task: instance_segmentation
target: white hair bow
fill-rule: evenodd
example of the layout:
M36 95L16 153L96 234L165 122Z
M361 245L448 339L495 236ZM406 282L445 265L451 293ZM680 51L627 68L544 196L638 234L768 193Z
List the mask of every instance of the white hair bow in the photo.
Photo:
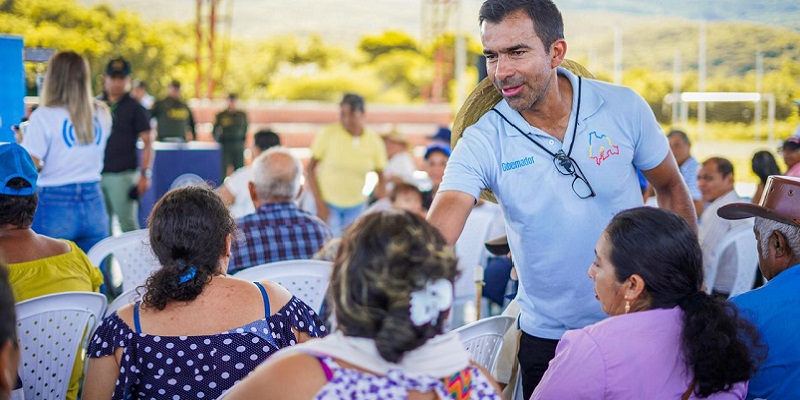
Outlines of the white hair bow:
M429 283L423 288L410 294L410 317L415 326L421 326L436 320L441 312L448 310L451 307L453 299L453 286L451 282L445 279L439 279Z

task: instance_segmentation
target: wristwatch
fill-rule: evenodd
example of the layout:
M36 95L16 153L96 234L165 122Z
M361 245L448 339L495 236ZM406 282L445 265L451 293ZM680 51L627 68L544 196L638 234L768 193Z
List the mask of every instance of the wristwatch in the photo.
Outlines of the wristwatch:
M152 177L152 170L151 168L147 168L142 170L142 176L143 176L147 179L151 179Z

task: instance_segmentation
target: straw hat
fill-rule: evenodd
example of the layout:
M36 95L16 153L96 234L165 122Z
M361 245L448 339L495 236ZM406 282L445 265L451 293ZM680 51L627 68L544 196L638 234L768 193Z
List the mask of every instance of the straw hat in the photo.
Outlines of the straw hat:
M389 140L405 146L407 151L410 151L412 148L412 146L405 134L400 131L394 125L391 130L387 133L382 134L381 137L385 140Z
M489 78L485 78L475 87L459 110L454 120L451 139L452 148L455 149L456 144L461 137L466 128L476 123L484 114L490 110L502 99L502 95L496 89ZM560 66L579 76L593 79L593 75L584 67L578 63L571 60L565 59ZM496 199L491 191L484 189L479 197L497 204Z

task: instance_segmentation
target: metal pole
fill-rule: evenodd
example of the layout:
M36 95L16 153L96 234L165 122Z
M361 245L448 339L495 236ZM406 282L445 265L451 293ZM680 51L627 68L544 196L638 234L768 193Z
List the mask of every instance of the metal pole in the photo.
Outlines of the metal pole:
M465 99L464 80L464 75L466 60L466 39L461 29L461 24L462 0L457 0L455 3L455 8L454 12L456 21L455 22L455 68L454 72L455 84L455 104L457 110L462 105Z
M775 143L774 142L775 139L774 134L774 124L776 104L775 98L774 94L770 94L768 98L768 141L769 145L774 147Z
M675 126L678 121L679 115L679 107L681 87L681 57L680 50L676 49L674 54L673 71L673 98L674 100L672 104L672 125ZM685 125L682 129L686 129Z
M202 4L203 0L196 0L196 54L195 61L197 73L195 87L195 98L200 98L200 89L202 81L202 68L201 55L203 38L202 31Z
M761 95L762 89L763 65L763 56L761 52L757 52L756 59L756 92ZM755 107L755 111L754 115L755 123L755 140L760 142L761 138L761 122L762 118L761 111L761 98L754 103Z
M698 92L705 92L706 70L706 54L707 50L706 31L706 21L701 21L699 37L699 46L698 67L699 71L698 82ZM706 116L706 102L698 102L698 136L701 141L704 136Z
M207 71L207 91L206 98L210 99L212 98L215 84L214 80L215 62L215 45L216 10L217 4L219 0L210 0L209 31L208 43L209 57L209 61Z

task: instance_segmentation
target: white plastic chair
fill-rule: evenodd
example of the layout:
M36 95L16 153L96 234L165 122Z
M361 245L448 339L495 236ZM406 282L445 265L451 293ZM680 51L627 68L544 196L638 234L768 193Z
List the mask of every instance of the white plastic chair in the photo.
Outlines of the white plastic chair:
M149 243L149 229L141 229L124 233L119 236L105 238L92 247L87 254L88 258L93 265L98 266L107 256L112 255L119 264L122 274L122 291L125 292L144 284L153 271L160 268L160 264L152 252ZM107 270L111 267L107 266Z
M725 251L733 246L736 252L737 268L736 277L729 296L733 296L751 290L754 284L758 262L758 256L757 243L753 229L753 223L739 226L727 232L716 246L713 255L713 259L716 265L712 265L706 278L706 282L712 285L715 280L720 267L719 263ZM713 289L709 286L709 290Z
M68 388L71 374L76 358L81 356L91 335L103 316L107 301L105 295L89 292L64 292L30 299L16 304L18 338L22 355L19 371L26 399L65 399Z
M278 283L313 309L317 311L321 309L330 281L332 266L332 262L317 260L290 260L263 264L242 270L234 274L235 278L251 281L272 281Z
M135 301L137 293L136 294L137 288L134 288L129 290L122 293L110 303L105 312L105 316L109 316L114 312L118 310L125 305L132 303ZM144 291L141 293L144 294Z
M465 348L470 354L472 360L480 365L493 374L494 370L500 350L504 341L504 336L507 330L513 325L515 318L510 316L506 316L500 315L479 320L456 329L453 331L458 333Z

